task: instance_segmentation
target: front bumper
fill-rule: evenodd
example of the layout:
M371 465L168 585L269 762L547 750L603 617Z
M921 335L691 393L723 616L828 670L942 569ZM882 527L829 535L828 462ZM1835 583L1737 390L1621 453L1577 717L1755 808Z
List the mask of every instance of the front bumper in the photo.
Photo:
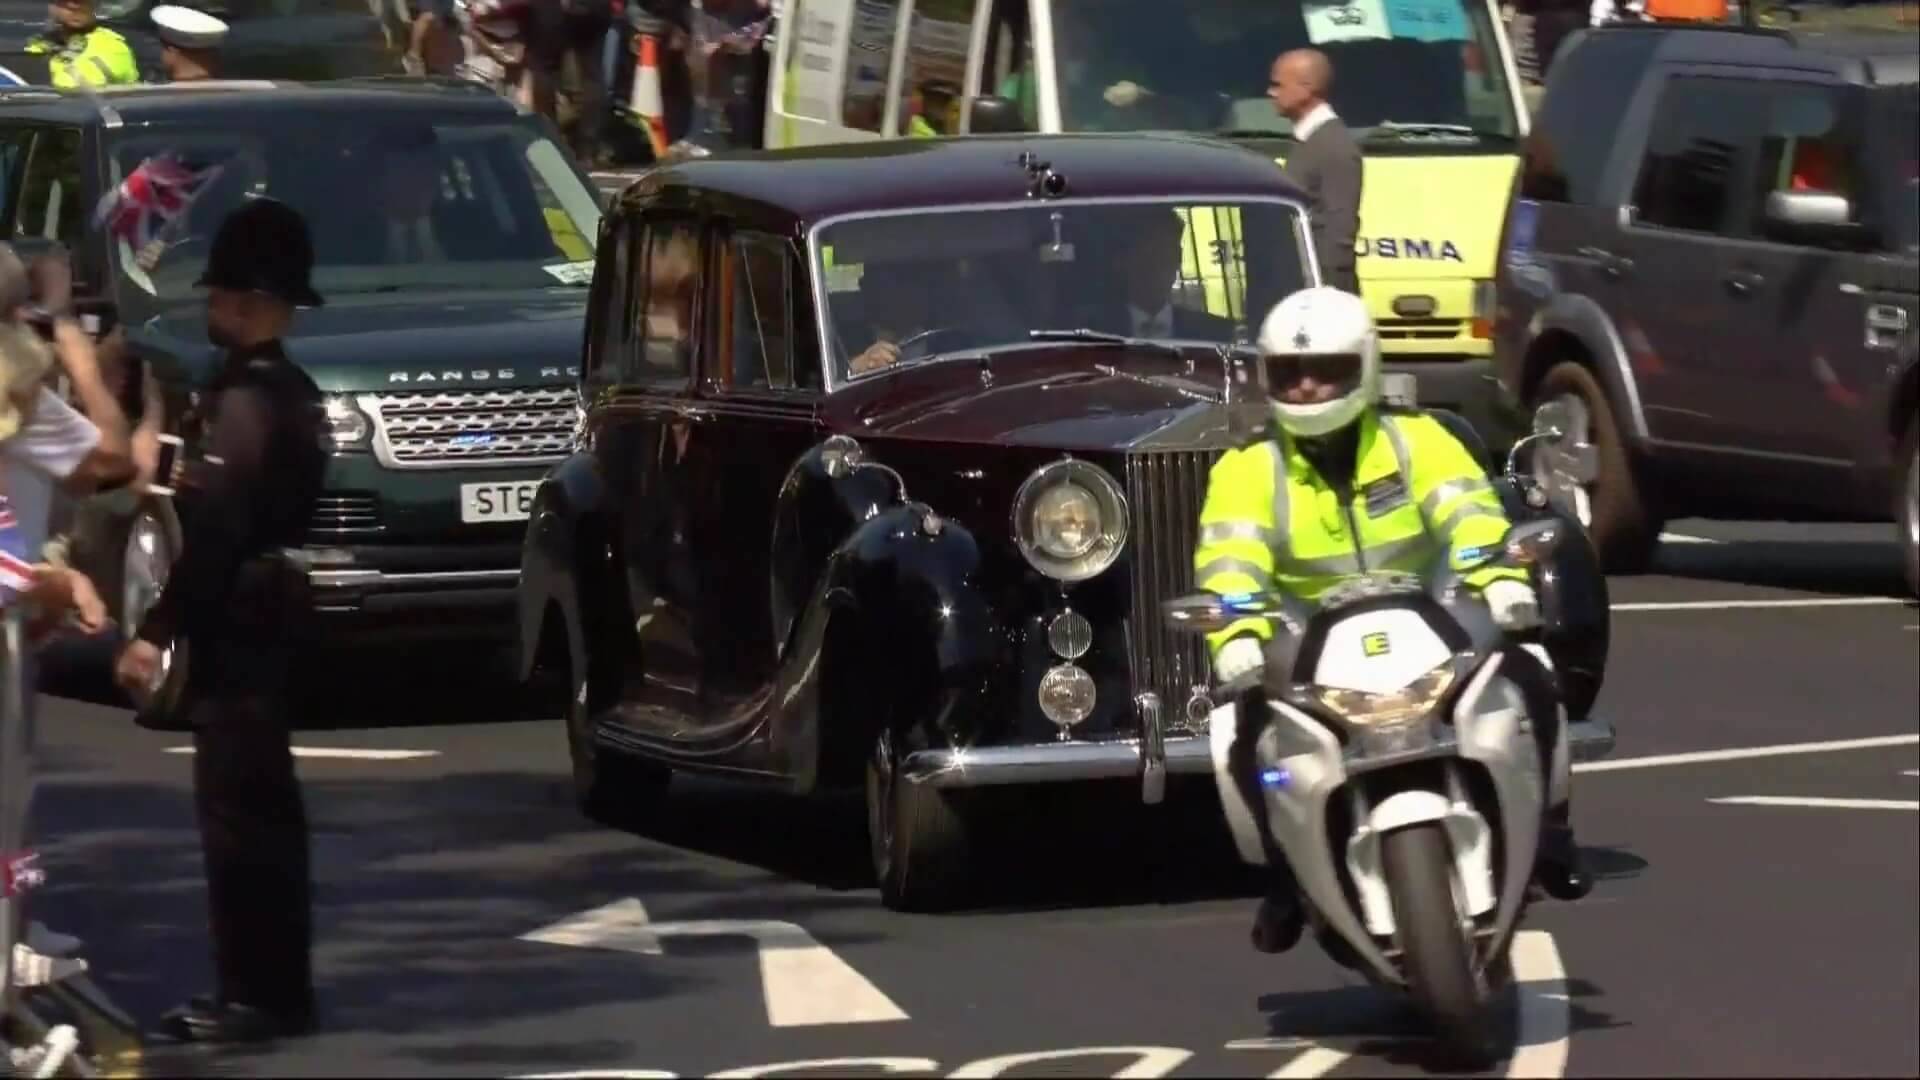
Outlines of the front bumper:
M315 614L324 632L331 637L348 637L354 640L509 640L513 634L518 567L473 567L474 559L456 561L452 567L424 566L386 567L347 565L313 558L326 553L302 551Z
M1051 743L1010 746L933 749L908 754L901 773L909 783L937 788L968 788L1140 778L1142 803L1153 805L1163 801L1167 775L1208 775L1214 768L1211 736L1203 734L1166 735L1163 712L1154 694L1144 694L1138 707L1142 738L1104 741L1065 740ZM1570 725L1572 760L1577 763L1607 757L1615 747L1614 729L1604 718L1593 717Z

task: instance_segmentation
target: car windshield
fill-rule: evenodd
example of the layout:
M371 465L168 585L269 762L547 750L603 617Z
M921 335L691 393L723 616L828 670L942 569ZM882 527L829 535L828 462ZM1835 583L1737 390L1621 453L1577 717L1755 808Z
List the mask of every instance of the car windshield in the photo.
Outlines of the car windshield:
M1310 46L1325 52L1334 69L1331 106L1362 139L1390 146L1448 140L1470 143L1518 138L1509 82L1487 0L1364 0L1327 4L1287 0L1253 4L1244 0L1053 0L1053 25L1062 128L1067 131L1188 130L1252 137L1291 137L1292 126L1266 97L1272 63L1283 51Z
M1031 203L846 219L820 229L813 258L824 298L826 349L840 381L957 353L1078 342L1094 347L1179 343L1222 344L1250 340L1260 313L1307 282L1303 218L1294 204L1258 200L1205 202L1155 200L1064 204Z
M357 115L294 125L272 122L132 133L113 144L111 164L116 185L145 162L171 159L194 177L183 186L192 201L167 219L151 213L142 229L126 214L116 229L117 266L137 289L164 303L191 297L219 222L247 197L273 197L304 213L315 244L315 286L322 295L443 289L585 288L589 283L600 214L595 196L560 150L536 125L521 121L469 123L392 120Z

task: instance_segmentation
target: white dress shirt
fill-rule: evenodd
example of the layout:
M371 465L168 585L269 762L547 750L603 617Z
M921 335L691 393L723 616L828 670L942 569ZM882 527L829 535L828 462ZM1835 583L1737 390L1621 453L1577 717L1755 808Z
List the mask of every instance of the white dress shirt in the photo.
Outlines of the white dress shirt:
M1320 127L1338 116L1327 102L1321 102L1294 124L1293 135L1297 141L1305 141Z

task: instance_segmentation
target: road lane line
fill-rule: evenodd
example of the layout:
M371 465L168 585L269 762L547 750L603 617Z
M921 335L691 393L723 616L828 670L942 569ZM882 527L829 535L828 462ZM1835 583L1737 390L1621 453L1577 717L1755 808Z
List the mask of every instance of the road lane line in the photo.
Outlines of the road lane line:
M1529 930L1515 934L1510 955L1518 997L1518 1026L1515 1049L1506 1070L1505 1077L1561 1077L1565 1074L1570 1034L1570 1003L1566 985L1566 972L1554 938L1547 931Z
M1920 770L1904 770L1902 775L1912 777L1920 777Z
M1822 742L1801 743L1680 753L1605 761L1579 763L1572 766L1574 772L1579 773L1638 769L1777 756L1784 756L1897 746L1920 745L1920 734L1904 734Z
M308 747L297 746L290 748L295 758L317 759L374 760L405 760L440 756L437 750L374 749L339 747ZM195 751L193 746L168 747L165 752L172 754L192 755Z
M1134 1046L1130 1047L1093 1047L1011 1054L969 1062L950 1074L951 1080L982 1080L999 1077L1011 1070L1029 1065L1087 1057L1104 1057L1130 1054L1135 1058L1129 1065L1109 1075L1130 1080L1150 1080L1168 1076L1193 1056L1190 1050L1168 1047Z
M1272 1080L1309 1080L1322 1076L1350 1058L1349 1052L1329 1047L1316 1045L1291 1060L1279 1069L1267 1075Z
M1856 607L1902 605L1913 603L1909 598L1872 596L1868 597L1837 597L1764 600L1724 600L1656 602L1625 602L1610 605L1610 610L1618 612L1638 612L1707 610L1820 608L1829 607Z
M1713 538L1668 532L1662 532L1658 538L1658 542L1667 543L1713 545L1723 545L1728 541Z
M1835 798L1765 796L1712 797L1706 800L1711 803L1723 805L1852 809L1880 809L1920 811L1920 801Z
M566 918L520 937L525 941L656 955L662 954L661 940L668 937L750 937L757 945L763 994L770 1025L780 1027L899 1021L909 1019L906 1013L865 977L795 923L775 920L702 920L654 923L639 899L629 898Z

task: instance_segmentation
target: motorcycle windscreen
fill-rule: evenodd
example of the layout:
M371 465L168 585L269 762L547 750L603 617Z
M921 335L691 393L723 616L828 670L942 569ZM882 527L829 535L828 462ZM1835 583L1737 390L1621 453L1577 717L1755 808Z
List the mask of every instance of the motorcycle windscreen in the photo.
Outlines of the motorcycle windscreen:
M1316 686L1375 695L1397 694L1451 662L1453 650L1418 611L1402 608L1387 608L1364 612L1340 620L1329 627L1311 678Z

